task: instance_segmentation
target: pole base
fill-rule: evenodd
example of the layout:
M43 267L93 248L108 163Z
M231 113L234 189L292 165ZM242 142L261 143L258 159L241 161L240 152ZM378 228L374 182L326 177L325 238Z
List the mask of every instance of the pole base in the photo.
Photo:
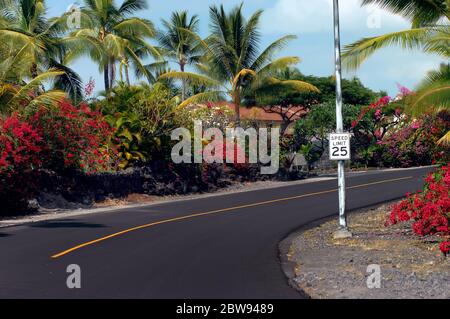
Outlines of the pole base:
M350 238L352 237L352 233L346 228L341 228L343 229L338 229L333 235L333 239L343 239Z

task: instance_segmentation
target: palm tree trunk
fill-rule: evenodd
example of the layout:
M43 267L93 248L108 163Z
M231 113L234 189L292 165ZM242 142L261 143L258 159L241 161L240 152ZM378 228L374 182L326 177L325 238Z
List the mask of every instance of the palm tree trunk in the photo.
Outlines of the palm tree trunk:
M104 68L104 79L105 91L109 90L109 64L107 63L105 63Z
M240 124L240 107L241 101L240 97L239 92L235 92L233 95L233 100L235 111L235 121L237 126L241 125Z
M183 77L182 82L182 94L181 101L184 101L186 98L186 81ZM180 68L181 72L184 72L185 71L185 67L184 63L181 62L180 64Z
M37 77L38 76L37 65L37 64L33 62L31 66L30 72L31 74L31 76L33 79Z
M32 79L36 78L38 75L38 69L37 64L33 62L31 66L30 71ZM38 86L38 87L35 91L36 94L41 93L45 91L44 85L42 84Z
M128 65L125 65L125 74L127 85L130 86L130 80L129 73L129 69Z
M113 88L115 80L115 75L116 73L114 60L112 59L111 58L110 65L110 88Z

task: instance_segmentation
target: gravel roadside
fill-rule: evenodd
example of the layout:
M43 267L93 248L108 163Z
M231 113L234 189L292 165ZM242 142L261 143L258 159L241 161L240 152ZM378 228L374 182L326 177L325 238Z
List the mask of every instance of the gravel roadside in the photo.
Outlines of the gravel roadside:
M354 237L347 239L333 240L333 233L337 228L337 218L314 225L290 235L279 247L289 247L281 250L284 268L291 285L312 298L329 299L340 298L365 299L404 299L421 298L450 299L450 258L444 258L439 250L436 237L419 238L412 233L411 228L407 223L388 227L383 226L391 205L386 204L376 208L350 215L348 222ZM379 266L380 273L380 288L376 288L377 284L375 272Z

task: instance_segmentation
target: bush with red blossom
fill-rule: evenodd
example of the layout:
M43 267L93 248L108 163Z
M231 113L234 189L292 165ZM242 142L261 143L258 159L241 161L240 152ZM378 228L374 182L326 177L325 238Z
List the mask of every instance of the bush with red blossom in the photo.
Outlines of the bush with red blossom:
M35 176L42 163L41 154L44 146L42 138L38 131L29 124L20 119L18 114L14 114L9 117L4 119L0 119L0 200L2 204L1 215L6 215L18 208L26 208L27 204L26 202L35 192L37 188L35 184Z
M63 101L56 108L41 108L28 117L28 121L39 133L45 141L45 147L42 152L45 159L45 167L56 171L60 171L66 169L77 169L88 172L110 171L116 163L115 152L109 145L113 131L100 112L91 110L87 105L82 104L77 108L67 101Z
M450 163L436 171L428 175L423 191L413 194L409 194L406 199L393 206L392 210L389 216L388 224L393 224L412 220L412 228L415 233L420 236L435 235L439 235L446 239L439 246L441 251L446 255L449 253L450 243L448 240L450 233Z

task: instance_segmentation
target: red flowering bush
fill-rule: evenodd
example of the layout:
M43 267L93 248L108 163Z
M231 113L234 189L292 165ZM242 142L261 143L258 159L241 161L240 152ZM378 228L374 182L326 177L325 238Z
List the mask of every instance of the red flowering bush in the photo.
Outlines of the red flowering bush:
M110 170L116 166L116 152L108 146L114 132L99 112L93 111L86 105L74 106L65 100L56 107L47 108L42 107L30 114L24 115L14 114L4 119L0 119L0 200L2 204L0 215L5 215L16 210L24 210L27 206L27 200L32 198L39 186L39 169L44 168L59 172L69 169L81 170L88 173L106 171Z
M110 171L115 165L115 152L109 146L113 131L100 112L92 111L86 104L81 104L78 108L66 101L62 101L56 108L40 108L28 118L29 123L39 132L45 141L46 145L42 152L45 159L45 167L58 171L69 168L82 170L86 172Z
M16 209L18 207L22 208L26 207L26 200L30 198L36 190L35 179L36 172L42 163L41 154L43 147L43 140L38 131L29 124L21 120L17 114L15 114L5 119L0 119L0 200L2 204L2 214L8 214L10 210Z
M390 215L388 224L395 224L401 222L412 220L413 222L412 227L414 232L420 236L433 235L437 234L446 237L450 236L450 230L449 226L450 220L450 163L427 176L425 187L423 192L408 195L407 198L394 206ZM450 244L447 240L440 244L441 251L445 254L449 253Z

